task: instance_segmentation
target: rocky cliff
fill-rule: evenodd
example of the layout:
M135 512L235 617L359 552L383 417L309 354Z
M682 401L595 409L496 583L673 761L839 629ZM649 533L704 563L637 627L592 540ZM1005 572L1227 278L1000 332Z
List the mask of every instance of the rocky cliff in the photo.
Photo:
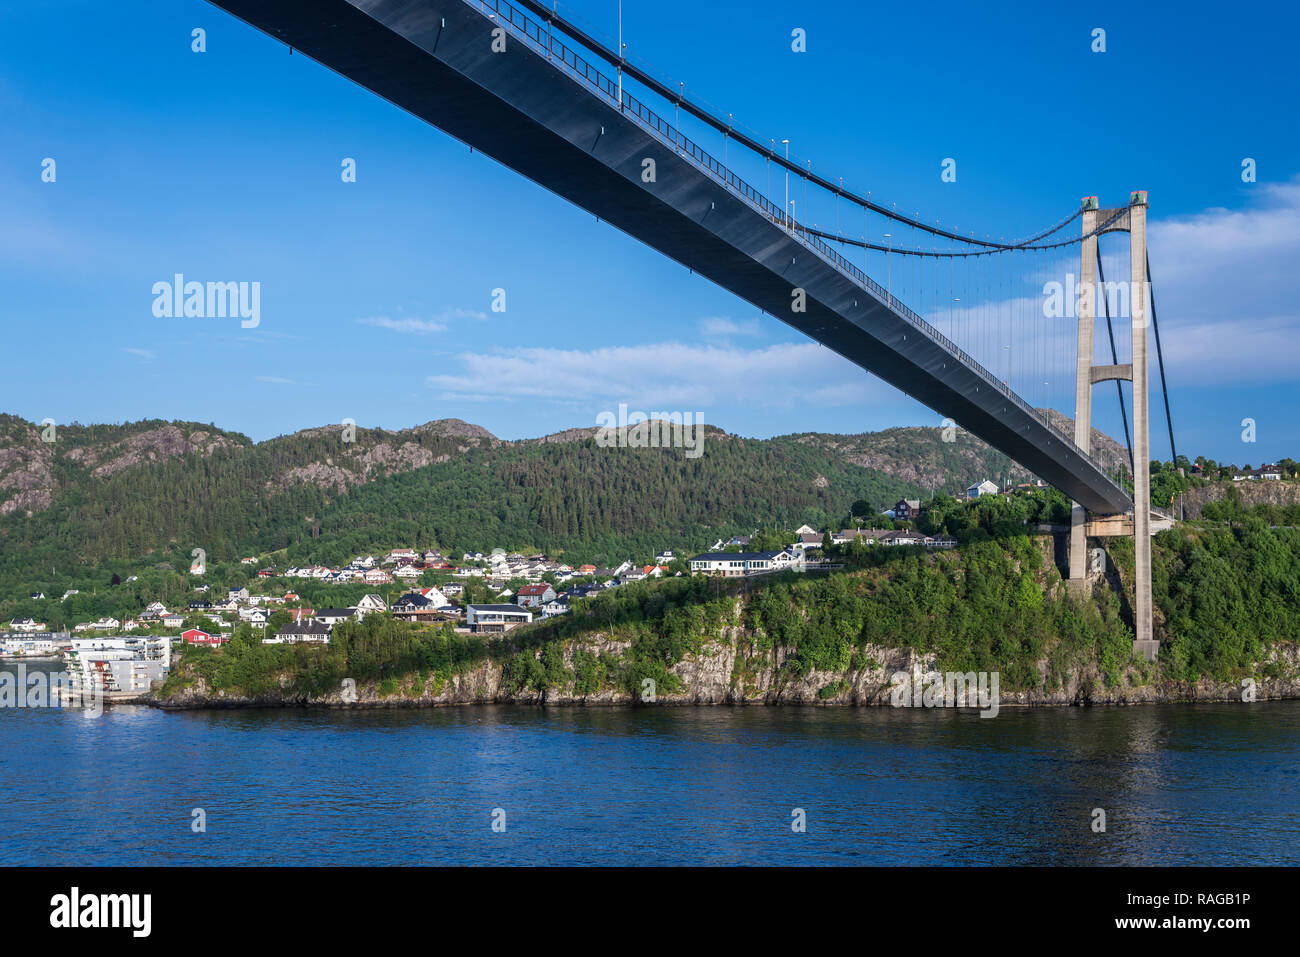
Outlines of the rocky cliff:
M1256 480L1237 482L1217 482L1188 490L1183 499L1187 520L1201 519L1203 509L1206 504L1220 501L1235 494L1239 497L1244 508L1265 504L1279 506L1291 506L1300 504L1300 481L1287 481Z
M924 675L937 670L936 658L906 649L865 646L856 653L852 667L842 672L813 671L799 680L788 680L780 675L789 650L782 648L754 654L742 629L725 628L723 635L669 669L680 680L680 689L670 693L656 692L652 701L619 688L604 688L595 694L576 694L572 685L540 693L531 689L516 693L507 688L501 663L488 661L447 679L407 677L393 693L382 694L376 682L358 682L353 695L342 689L316 698L282 692L250 697L209 691L199 679L192 687L166 698L153 694L138 700L164 708L186 709L301 706L345 708L433 707L484 703L538 705L808 705L891 706L895 674ZM1030 691L999 691L999 707L1120 705L1168 702L1241 702L1247 698L1245 683L1202 681L1193 683L1169 680L1158 665L1134 664L1119 683L1108 687L1095 663L1069 673L1058 688L1048 690L1046 665L1042 668L1043 688ZM1300 698L1300 647L1289 645L1277 648L1259 666L1278 676L1252 678L1254 700ZM571 668L578 652L616 657L629 647L598 634L565 645L565 664Z

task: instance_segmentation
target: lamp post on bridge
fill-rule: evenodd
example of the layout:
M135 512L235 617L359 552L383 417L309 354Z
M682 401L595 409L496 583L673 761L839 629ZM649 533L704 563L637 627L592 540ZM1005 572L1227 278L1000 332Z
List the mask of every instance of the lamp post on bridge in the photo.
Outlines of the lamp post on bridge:
M789 208L789 184L788 180L789 174L788 165L785 170L785 202L783 208L783 215ZM789 152L789 138L781 140L785 148L785 157L788 164Z
M892 308L892 233L885 233L883 237L887 239L887 297Z

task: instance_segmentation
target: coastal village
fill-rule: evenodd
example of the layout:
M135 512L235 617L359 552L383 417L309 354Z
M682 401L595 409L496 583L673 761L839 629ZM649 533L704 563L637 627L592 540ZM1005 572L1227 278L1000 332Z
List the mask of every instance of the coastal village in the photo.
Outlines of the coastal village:
M741 579L787 571L806 572L842 567L823 555L826 544L840 546L855 542L869 546L951 549L958 544L952 536L923 534L914 527L924 508L920 499L902 499L880 513L898 527L818 529L805 525L788 534L779 547L750 550L755 536L741 535L715 541L708 551L688 557L665 550L644 561L627 560L614 567L568 564L544 555L497 550L462 554L459 560L436 549L397 547L382 555L358 555L341 568L313 565L279 568L254 556L241 559L243 565L257 567L249 584L214 595L209 584L198 582L184 607L169 607L155 599L130 618L104 617L74 624L70 631L55 632L33 618L14 618L0 635L0 660L65 661L78 679L111 695L133 696L149 690L166 678L175 645L219 646L229 641L238 626L248 625L264 644L327 644L339 623L385 613L398 620L450 626L460 634L497 635L522 625L571 613L574 603L605 590L667 575L693 574ZM294 590L296 581L328 585L373 586L360 599L334 607L312 607ZM1042 481L1001 488L988 479L968 486L962 497L969 500L1042 488ZM1266 466L1231 476L1234 481L1270 481L1281 477L1277 467ZM189 573L203 579L204 564L198 560ZM466 601L467 586L481 599ZM29 598L43 601L45 594L32 593ZM61 601L78 593L70 589Z
M242 564L259 566L250 584L213 595L208 583L195 584L193 598L181 609L153 600L130 619L107 617L75 624L69 632L49 632L45 623L28 618L11 620L0 638L0 658L67 661L80 678L112 696L132 696L148 691L167 676L174 645L221 646L241 624L262 633L262 644L327 643L339 623L384 612L399 620L452 626L460 634L498 635L524 624L570 613L575 602L607 589L668 575L698 574L731 578L841 567L823 558L823 546L850 544L948 549L957 546L953 537L924 535L907 527L818 529L803 525L781 547L750 551L751 535L716 540L708 551L689 557L664 550L646 561L627 560L616 566L572 565L541 555L500 550L462 554L458 560L438 550L399 546L382 555L357 555L343 567L262 565L256 556L241 559ZM294 583L308 580L325 584L374 586L375 590L346 606L310 608L294 590ZM905 527L920 515L921 501L903 498L881 514ZM1000 491L988 481L971 486L966 496L974 498ZM468 583L494 600L465 602ZM206 569L197 561L189 573L200 579ZM271 630L271 619L280 611L283 623ZM431 573L437 584L420 584ZM380 594L400 592L391 602Z

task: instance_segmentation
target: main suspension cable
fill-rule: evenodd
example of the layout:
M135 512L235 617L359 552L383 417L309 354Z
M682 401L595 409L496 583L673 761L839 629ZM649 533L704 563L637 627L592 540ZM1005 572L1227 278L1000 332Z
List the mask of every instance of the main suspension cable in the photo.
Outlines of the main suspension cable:
M774 149L736 128L733 121L724 121L684 96L681 90L675 91L603 44L556 10L534 0L508 0L513 4L518 4L564 32L602 60L648 88L654 93L689 113L724 135L790 172L794 172L824 189L857 205L902 224L918 228L929 234L996 250L1020 248L1059 231L1080 215L1083 209L1076 210L1070 217L1027 239L1011 244L968 238L959 233L929 226L917 219L912 219L872 200L869 195L864 197L844 188L842 184L813 173L807 168L776 153Z
M1097 263L1099 283L1106 321L1113 365L1118 365L1118 358L1114 333L1109 307L1109 297L1106 293L1103 259L1098 245ZM1130 463L1131 475L1134 467L1133 453L1121 380L1116 379L1117 392L1122 420L1126 446Z
M1172 425L1169 397L1166 382L1155 304L1154 285L1151 279L1151 272L1149 258L1149 253L1146 253L1146 267L1147 283L1150 290L1152 321L1157 351L1157 355L1171 448L1172 462L1177 469L1177 456Z

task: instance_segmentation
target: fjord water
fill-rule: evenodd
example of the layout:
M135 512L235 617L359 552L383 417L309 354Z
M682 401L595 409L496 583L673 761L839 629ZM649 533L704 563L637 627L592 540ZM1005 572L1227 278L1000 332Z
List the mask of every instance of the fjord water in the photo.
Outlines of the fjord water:
M356 864L1171 864L1238 865L1300 863L1300 702L1081 709L1005 709L991 720L972 712L836 708L558 708L475 706L430 710L248 710L165 712L141 706L110 707L99 717L74 711L3 709L0 718L0 865ZM790 829L794 808L806 811L806 833ZM1092 831L1093 808L1106 811L1106 833ZM206 814L206 832L190 828L196 807ZM497 807L506 812L504 834L490 827Z

